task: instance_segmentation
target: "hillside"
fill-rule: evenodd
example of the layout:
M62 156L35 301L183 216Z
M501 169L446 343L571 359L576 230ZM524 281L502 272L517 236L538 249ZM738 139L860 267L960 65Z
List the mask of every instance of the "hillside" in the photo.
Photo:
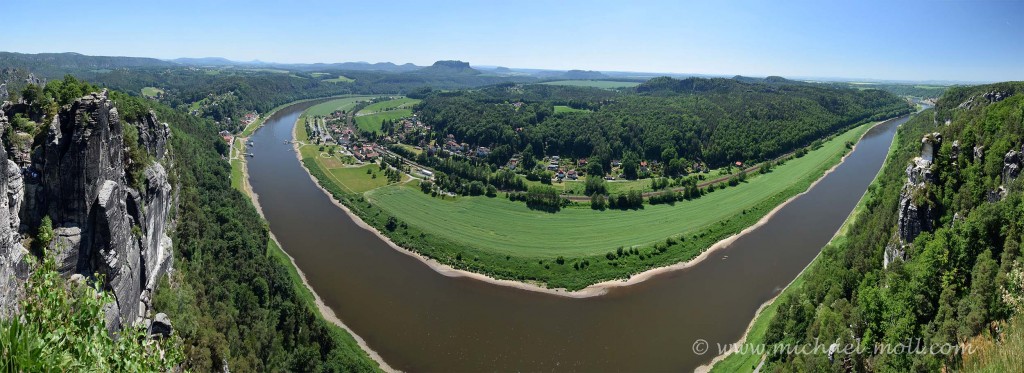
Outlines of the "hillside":
M637 86L637 93L620 93L594 88L542 85L501 85L479 90L431 95L419 106L422 120L439 132L472 145L509 148L509 154L527 151L537 157L556 156L597 159L608 172L611 162L632 153L640 158L668 163L682 158L686 163L703 162L714 168L738 161L755 162L772 158L859 123L893 117L911 110L905 102L886 92L838 89L823 85L746 83L728 79L688 79L656 78ZM568 115L554 115L554 104L589 110ZM495 159L497 167L508 159Z
M415 73L425 75L478 75L482 73L479 70L473 69L468 62L449 60L444 61L437 61L431 66L415 71Z
M778 309L765 334L765 342L777 346L797 346L821 341L849 343L867 348L866 353L827 355L769 354L767 370L827 370L934 371L959 368L967 360L974 369L985 369L985 360L979 362L966 347L981 339L1000 339L1003 329L998 322L1014 317L1022 308L1020 248L1024 228L1019 213L1024 207L1020 174L1024 141L1024 83L1001 83L991 85L952 88L940 99L936 108L917 117L901 129L899 146L871 192L864 213L852 224L843 240L827 248L803 278L803 284L778 300ZM954 346L938 353L910 354L875 347L900 346Z

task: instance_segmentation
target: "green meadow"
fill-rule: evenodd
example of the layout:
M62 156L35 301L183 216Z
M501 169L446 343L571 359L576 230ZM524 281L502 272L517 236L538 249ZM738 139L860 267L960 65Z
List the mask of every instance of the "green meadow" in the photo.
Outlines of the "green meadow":
M556 114L561 113L587 112L589 112L589 110L580 109L576 109L568 106L557 105L553 107Z
M366 101L372 98L374 96L349 96L328 101L315 105L306 110L305 114L312 116L326 116L338 110L350 110L356 106L359 101Z
M650 245L670 237L684 237L699 233L720 222L738 216L796 186L804 185L816 179L847 152L846 143L857 139L869 126L865 125L840 135L803 157L790 160L767 174L753 176L739 186L722 189L693 200L677 202L673 205L646 205L640 210L592 210L589 205L567 208L555 214L530 210L524 203L510 201L504 198L472 197L438 198L427 195L414 186L392 186L375 190L366 195L369 200L402 221L456 242L479 249L512 255L545 258L600 254L621 246L625 247Z

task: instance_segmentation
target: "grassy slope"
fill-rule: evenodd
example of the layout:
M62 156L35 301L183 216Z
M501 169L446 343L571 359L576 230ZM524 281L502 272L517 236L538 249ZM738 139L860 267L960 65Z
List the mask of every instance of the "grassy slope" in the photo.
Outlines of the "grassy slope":
M397 109L395 110L387 111L368 115L358 116L356 118L356 126L365 131L379 131L381 127L381 120L394 120L413 115L411 109Z
M775 315L778 304L773 300L760 311L751 322L744 343L751 346L763 344L766 331L771 320ZM761 355L752 353L742 354L737 353L730 355L715 364L712 368L712 372L730 372L753 371L761 360ZM869 186L867 193L863 196L835 236L825 247L841 244L849 228L864 211L868 201L874 197L869 193L873 188ZM804 274L817 263L817 257L775 298L778 299L793 293L804 284ZM896 153L897 146L893 145L889 150L888 155L881 169L884 170L889 161ZM898 132L892 143L897 145L901 140ZM872 186L877 186L878 180L877 176L872 182Z
M589 112L591 110L577 109L567 106L557 105L555 106L554 107L554 113L558 114L559 113L585 112Z
M337 110L350 110L355 106L357 102L370 99L373 96L347 96L349 97L344 97L318 104L306 110L307 115L320 116L326 116Z
M678 202L674 205L647 205L641 211L593 210L588 206L569 208L555 214L532 211L523 204L502 198L466 197L444 200L431 197L414 188L393 186L372 191L367 198L401 220L425 230L435 232L445 238L474 248L523 257L554 258L560 255L573 256L602 254L619 246L649 245L669 237L688 236L699 233L720 222L741 215L794 186L816 179L826 169L832 166L846 151L845 143L859 137L869 126L863 126L840 135L804 157L792 160L771 173L750 178L741 186L720 190L695 200Z
M422 100L404 97L397 99L379 102L367 106L361 110L360 110L358 114L372 114L382 112L391 109L408 109L417 103L418 103Z
M324 80L327 82L342 83L353 82L354 80L345 76L341 75L338 76L338 77Z
M158 94L161 94L165 92L162 89L154 87L144 87L141 91L142 95L146 97L157 97Z
M609 89L621 88L634 87L640 84L639 82L619 81L582 80L564 80L560 81L554 81L542 83L543 84L554 85L577 86L595 87Z
M358 112L355 120L357 127L365 131L380 131L381 120L393 120L407 117L412 115L412 106L420 101L419 99L402 98L375 103L367 106Z

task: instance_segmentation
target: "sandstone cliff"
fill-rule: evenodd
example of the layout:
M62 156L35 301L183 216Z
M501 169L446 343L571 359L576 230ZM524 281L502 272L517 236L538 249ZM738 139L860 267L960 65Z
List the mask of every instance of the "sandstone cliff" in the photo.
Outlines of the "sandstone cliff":
M97 276L116 300L106 308L108 329L116 330L127 324L143 322L150 310L149 297L160 275L169 269L171 241L168 236L173 195L165 166L172 162L168 152L169 129L150 112L137 123L125 123L105 92L89 94L62 108L40 135L28 154L11 154L0 148L0 191L7 190L7 197L0 202L0 309L8 313L16 307L19 280L27 275L26 255L31 255L21 244L21 239L34 233L44 216L50 216L56 237L45 250L55 255L60 272L65 275ZM131 176L127 170L130 165L144 167L143 180L130 183ZM13 105L6 105L8 113L0 113L0 128L6 135L9 126L4 118L12 116ZM148 157L144 160L131 159L129 149L133 147L144 149ZM126 138L125 126L133 126L138 140Z
M913 159L906 169L907 180L902 190L899 205L898 225L895 240L887 246L884 254L883 263L884 268L895 259L903 259L906 254L906 247L923 232L933 231L937 213L926 197L929 185L938 181L934 169L935 158L942 142L942 135L938 133L932 133L924 137L921 142L921 155Z

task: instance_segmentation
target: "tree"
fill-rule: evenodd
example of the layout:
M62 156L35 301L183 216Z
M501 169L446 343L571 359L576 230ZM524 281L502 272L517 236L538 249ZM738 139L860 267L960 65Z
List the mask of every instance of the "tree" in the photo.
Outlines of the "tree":
M636 179L638 175L639 165L639 158L635 152L629 151L625 151L622 162L622 172L625 178L630 179Z
M607 189L605 180L599 176L593 175L588 175L586 179L585 185L585 189L584 194L590 196L597 194L607 194Z
M595 194L591 196L591 208L597 210L604 210L607 206L604 194Z

